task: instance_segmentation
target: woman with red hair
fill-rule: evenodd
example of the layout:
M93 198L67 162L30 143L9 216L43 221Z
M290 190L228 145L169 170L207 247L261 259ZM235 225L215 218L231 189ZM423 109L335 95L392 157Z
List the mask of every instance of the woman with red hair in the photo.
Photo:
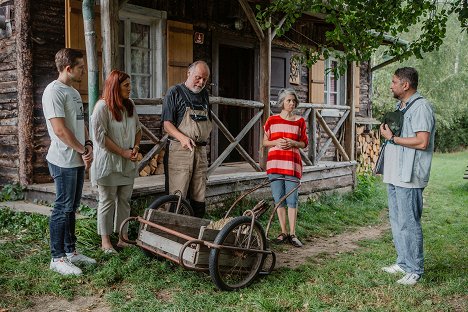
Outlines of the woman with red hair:
M137 175L137 158L141 136L141 127L134 103L130 98L131 84L129 75L121 71L113 70L106 80L102 98L96 104L91 118L93 138L96 144L94 151L94 160L91 173L92 184L98 186L99 198L97 221L98 234L101 235L101 248L106 253L116 253L109 238L113 231L118 234L122 221L130 216L130 200L133 190L134 180ZM127 245L120 239L117 246L122 247ZM127 228L125 226L123 236L127 237Z

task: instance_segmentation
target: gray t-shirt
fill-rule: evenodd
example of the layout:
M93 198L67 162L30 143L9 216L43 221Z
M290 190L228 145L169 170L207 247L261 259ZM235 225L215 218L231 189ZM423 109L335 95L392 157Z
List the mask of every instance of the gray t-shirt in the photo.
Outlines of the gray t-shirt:
M385 149L384 162L384 183L389 183L399 187L414 188L425 188L429 180L432 157L434 149L435 129L435 120L432 106L424 97L414 102L414 103L404 115L404 119L401 137L415 137L418 132L430 132L429 145L425 150L419 150L398 145L388 144ZM413 96L410 97L408 103L421 96L417 91Z
M171 87L168 91L164 99L161 118L163 122L166 121L171 121L177 128L182 121L184 115L186 111L186 106L189 105L192 109L197 110L205 110L210 109L209 100L209 96L207 90L203 89L200 93L195 93L191 91L183 83L179 85L190 103L185 103L184 98L179 92L176 86Z
M66 127L73 133L78 141L83 145L85 141L85 129L83 105L80 94L76 89L57 80L55 80L48 85L44 91L42 99L43 110L51 143L46 157L47 161L57 166L65 168L72 168L84 166L82 158L75 150L67 145L56 136L51 124L50 119L55 118L64 118Z

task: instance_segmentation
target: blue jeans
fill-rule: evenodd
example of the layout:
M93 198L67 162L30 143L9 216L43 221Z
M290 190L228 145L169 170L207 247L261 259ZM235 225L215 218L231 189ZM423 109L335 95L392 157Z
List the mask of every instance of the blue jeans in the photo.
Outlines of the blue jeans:
M287 175L275 174L269 174L268 177L270 181L276 178L285 178L291 180L298 181L296 182L284 180L277 180L270 183L270 185L275 203L277 205L281 198L288 193L295 187L296 187L299 180L297 177ZM298 188L292 193L291 193L281 205L280 207L297 208L298 198Z
M423 240L423 236L421 224L421 218L423 206L423 188L407 188L394 186L393 184L388 184L388 201L390 221L394 243L397 254L397 263L402 269L408 273L414 273L422 275L424 271Z
M54 180L56 191L56 197L49 224L50 234L50 245L52 258L57 258L64 257L67 253L71 253L75 251L76 238L75 233L75 213L80 203L84 180L85 167L68 168L64 168L48 163L50 174Z

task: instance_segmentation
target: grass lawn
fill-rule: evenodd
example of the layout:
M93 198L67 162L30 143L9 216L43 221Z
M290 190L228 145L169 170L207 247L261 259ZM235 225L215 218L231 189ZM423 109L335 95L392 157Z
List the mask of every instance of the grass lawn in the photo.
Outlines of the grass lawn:
M34 298L47 295L70 300L79 296L102 296L113 311L206 311L453 311L466 311L468 307L467 249L468 217L468 180L461 179L468 162L468 151L450 154L435 154L430 183L424 193L425 198L423 221L426 275L415 287L402 286L395 283L397 278L381 272L380 267L393 263L395 254L389 230L379 239L360 242L361 247L352 252L331 257L324 255L309 260L297 269L282 268L265 277L261 277L249 287L235 292L221 292L215 289L209 275L185 270L168 262L149 259L137 248L127 248L116 256L106 256L97 250L95 220L80 220L78 226L79 240L86 242L81 247L98 260L98 266L85 268L82 277L63 277L48 270L49 260L47 218L0 209L0 310L20 311L32 305ZM323 237L352 230L357 227L380 223L387 222L385 187L379 182L363 178L356 192L345 196L329 195L300 206L298 237L312 236ZM273 229L273 235L278 233L277 224Z

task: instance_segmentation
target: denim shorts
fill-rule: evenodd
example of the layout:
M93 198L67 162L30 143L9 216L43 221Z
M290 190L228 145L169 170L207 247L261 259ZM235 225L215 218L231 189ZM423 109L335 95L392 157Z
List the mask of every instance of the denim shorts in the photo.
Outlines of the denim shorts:
M287 175L275 174L268 174L268 177L271 182L270 185L275 204L279 203L282 197L289 193L294 187L296 187L299 180L297 177ZM279 207L297 208L298 200L298 189L297 189L291 193ZM276 178L284 178L289 180L279 180L271 181ZM295 181L288 181L293 180Z

